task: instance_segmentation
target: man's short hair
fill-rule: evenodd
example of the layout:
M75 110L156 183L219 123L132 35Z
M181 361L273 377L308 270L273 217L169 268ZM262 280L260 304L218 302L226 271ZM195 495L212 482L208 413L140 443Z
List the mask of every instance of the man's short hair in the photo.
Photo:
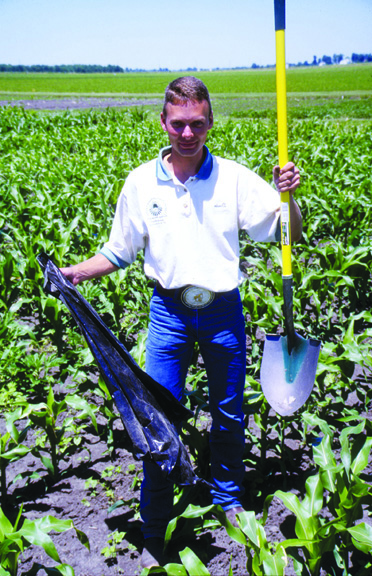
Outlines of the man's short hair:
M175 104L175 105L179 104L183 105L190 101L198 102L207 101L209 106L209 114L212 114L212 109L208 89L202 81L192 76L186 76L184 77L180 77L172 81L167 87L165 91L165 96L163 110L164 118L166 115L166 107L167 103Z

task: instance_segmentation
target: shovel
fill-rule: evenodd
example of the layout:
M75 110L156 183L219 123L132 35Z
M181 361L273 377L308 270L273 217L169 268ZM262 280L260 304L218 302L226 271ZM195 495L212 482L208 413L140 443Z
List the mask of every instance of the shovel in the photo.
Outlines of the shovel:
M290 416L303 405L310 395L314 384L321 342L311 339L306 340L295 332L293 321L293 288L292 281L289 192L283 192L281 196L281 227L283 298L284 321L286 336L270 335L266 336L261 367L261 384L262 390L271 407L281 416ZM280 168L288 162L287 131L286 83L285 60L285 0L274 0L276 41L276 75L279 161Z

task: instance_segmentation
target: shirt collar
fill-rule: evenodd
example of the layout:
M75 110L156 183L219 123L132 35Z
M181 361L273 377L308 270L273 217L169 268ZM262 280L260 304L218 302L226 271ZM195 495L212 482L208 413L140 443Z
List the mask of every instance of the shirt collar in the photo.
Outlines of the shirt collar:
M168 146L161 149L158 156L156 164L156 172L157 178L163 181L171 180L173 176L166 166L163 159L171 150L171 146ZM199 179L204 180L208 179L212 171L213 165L213 158L211 154L206 146L203 147L206 153L203 163L195 177Z

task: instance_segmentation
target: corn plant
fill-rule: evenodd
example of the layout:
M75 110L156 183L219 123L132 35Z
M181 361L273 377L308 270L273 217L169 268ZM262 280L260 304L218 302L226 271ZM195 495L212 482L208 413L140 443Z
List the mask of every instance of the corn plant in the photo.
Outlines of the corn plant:
M170 540L180 519L183 518L194 524L194 530L200 532L206 529L215 529L220 526L224 527L231 538L243 547L247 556L247 571L249 575L265 576L269 576L273 574L280 576L285 576L285 568L289 562L283 546L280 544L276 547L268 542L262 522L256 519L254 512L243 512L238 515L239 521L239 527L231 524L222 508L218 506L213 505L205 507L200 507L190 504L183 513L171 520L168 526L165 539L166 545ZM179 539L185 533L183 532L177 535ZM214 518L208 519L211 514Z
M351 554L357 549L364 553L365 564L361 567L354 567L353 574L366 574L371 565L370 552L372 548L372 527L363 521L363 509L366 505L372 511L372 490L370 485L364 481L361 475L368 463L368 458L372 445L372 437L362 434L367 425L366 421L362 421L357 425L343 430L340 435L341 449L341 462L337 462L336 458L331 448L332 435L326 435L318 445L313 448L315 462L319 468L319 473L308 478L305 485L306 494L302 502L295 494L278 491L274 493L296 516L295 532L298 539L290 539L282 543L294 560L298 574L305 575L318 576L327 553L333 553L335 565L344 570L344 574L349 574ZM304 556L289 551L300 547ZM354 443L350 446L351 435L355 435ZM272 501L272 496L267 499L265 507Z
M27 347L35 343L35 338L30 327L25 325L21 325L18 320L18 310L22 305L22 301L15 303L7 310L0 314L0 382L1 386L0 397L0 403L4 406L10 407L17 396L22 396L20 383L20 367L25 357L25 352Z
M60 520L52 516L46 516L32 521L26 518L22 519L22 507L21 507L13 525L0 507L0 572L1 576L18 576L19 557L30 545L42 547L49 557L60 564L55 566L51 569L42 565L37 565L37 569L44 569L47 574L60 574L63 576L74 576L74 571L70 565L66 564L62 564L56 548L52 540L49 535L50 531L59 532L64 532L73 529L80 542L89 550L89 542L85 534L76 528L71 520Z
M182 564L170 563L163 567L159 567L148 569L144 569L141 574L141 576L147 576L153 574L162 574L170 576L212 576L208 569L193 551L188 547L187 547L179 553ZM231 565L227 576L233 576Z
M113 458L115 454L114 434L113 436L114 427L113 424L119 417L118 412L115 406L114 400L108 389L106 384L101 376L98 378L98 384L94 391L95 394L103 400L99 407L99 412L105 417L105 424L103 432L101 433L101 437L105 439L107 446L107 450Z
M22 417L27 418L35 426L43 429L48 439L50 456L43 454L49 450L44 443L37 445L36 450L38 455L53 480L57 478L60 472L59 464L67 455L76 450L77 446L82 442L81 430L76 425L75 418L66 413L69 408L76 410L81 410L78 418L84 418L89 417L98 434L97 424L95 414L97 408L89 404L85 399L75 395L67 395L62 401L56 401L52 387L50 387L46 402L35 404L22 404L24 408ZM59 424L58 417L62 417L63 421ZM71 438L71 432L75 433Z
M10 463L17 461L30 453L31 449L23 443L26 439L29 427L25 427L20 433L15 425L15 421L20 419L22 414L22 409L18 408L12 413L5 415L6 425L7 431L4 435L0 436L0 468L1 492L2 500L5 501L7 494L7 468Z

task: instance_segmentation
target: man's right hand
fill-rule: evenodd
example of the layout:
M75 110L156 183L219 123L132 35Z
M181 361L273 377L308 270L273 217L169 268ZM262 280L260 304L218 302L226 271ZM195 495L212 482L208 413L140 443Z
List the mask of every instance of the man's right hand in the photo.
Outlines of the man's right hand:
M75 265L73 266L60 268L60 270L65 277L74 285L80 284L78 283L82 281L83 280L79 278L79 275L76 269L76 267L79 265Z
M89 259L72 266L59 268L62 273L74 286L84 281L110 274L111 273L118 270L118 267L113 264L102 254L97 254Z

